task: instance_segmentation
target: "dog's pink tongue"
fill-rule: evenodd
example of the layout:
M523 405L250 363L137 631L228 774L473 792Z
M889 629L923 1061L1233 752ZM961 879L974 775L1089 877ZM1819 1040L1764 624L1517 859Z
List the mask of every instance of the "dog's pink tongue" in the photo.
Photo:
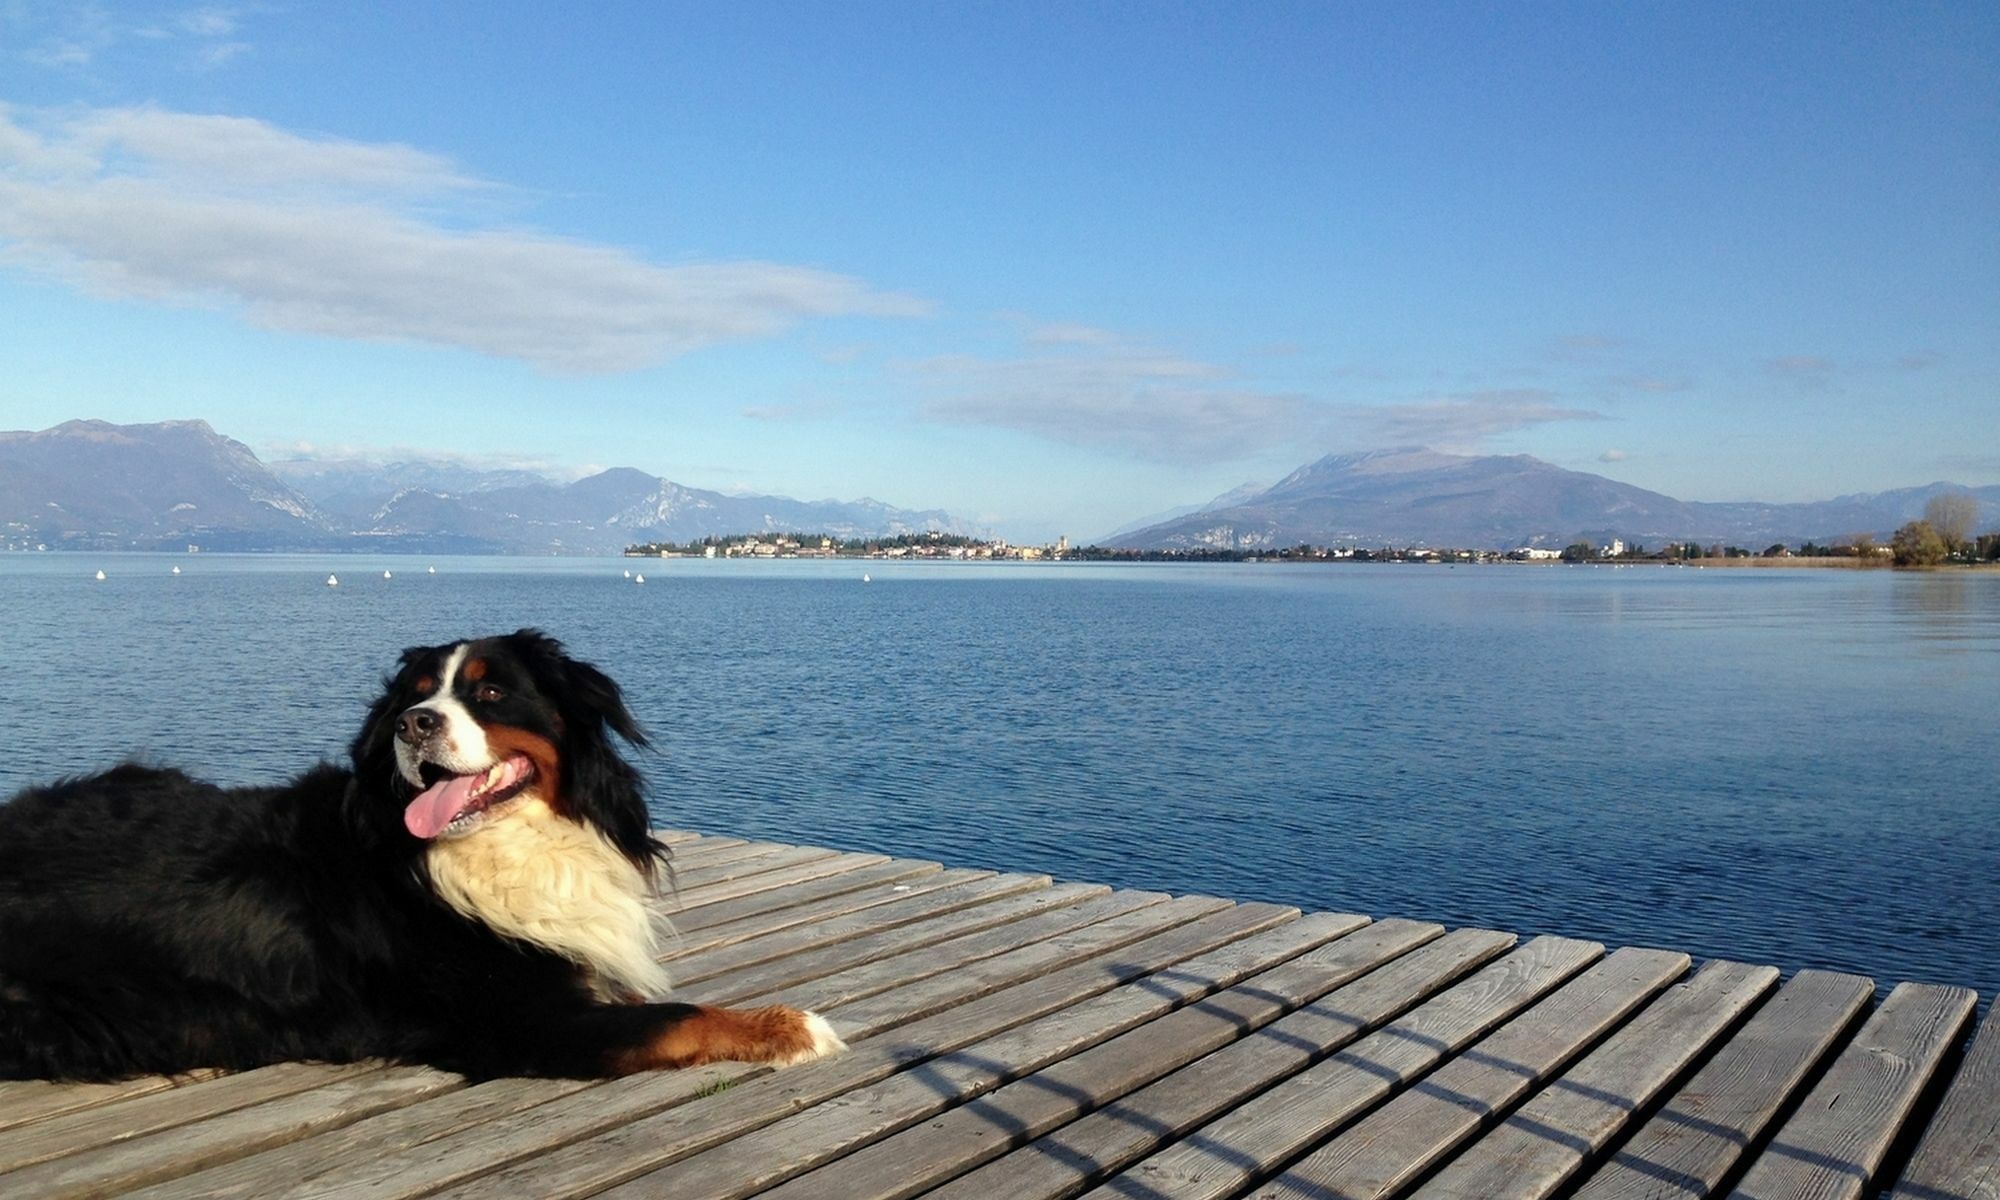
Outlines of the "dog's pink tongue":
M421 793L405 809L405 825L415 837L427 840L434 838L467 807L473 793L484 778L483 774L457 776L434 785Z

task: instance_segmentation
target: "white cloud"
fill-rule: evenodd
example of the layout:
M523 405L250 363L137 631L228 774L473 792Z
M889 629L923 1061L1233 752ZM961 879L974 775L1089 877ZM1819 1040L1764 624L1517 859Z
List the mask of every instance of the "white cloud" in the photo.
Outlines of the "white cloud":
M1086 325L1071 323L1057 323L1038 326L1028 331L1025 340L1031 344L1042 345L1106 346L1119 344L1123 339L1118 335L1110 331Z
M1614 463L1626 461L1629 457L1628 452L1622 449L1610 448L1602 452L1598 457L1598 461L1605 463Z
M421 446L318 442L298 439L263 443L259 454L267 463L292 464L301 462L332 467L381 467L416 463L453 466L482 471L519 471L545 476L562 483L602 471L602 466L570 464L544 456L504 452L472 453Z
M183 12L177 21L181 29L194 36L211 38L226 37L236 32L240 25L240 10L218 7L207 7Z
M256 7L201 7L144 19L131 15L131 5L111 6L89 0L38 4L33 0L12 0L0 9L0 29L8 35L0 44L0 54L53 70L86 75L96 70L115 71L122 60L134 54L162 55L184 69L212 70L250 51L250 43L236 36L242 31L243 17ZM22 48L10 51L5 41Z
M196 67L202 70L211 70L219 68L250 52L252 47L248 42L220 42L206 45L195 54L193 61Z
M255 120L138 109L65 111L33 127L0 108L0 264L48 273L105 296L237 309L260 327L359 340L422 342L521 360L554 372L601 373L637 369L715 342L773 335L807 318L849 315L913 316L928 310L919 299L874 290L856 279L812 268L753 261L658 265L625 250L536 232L471 226L466 200L497 189L438 156L405 146L304 137Z
M1532 427L1559 422L1604 420L1604 413L1560 406L1555 393L1540 389L1507 389L1450 394L1416 402L1350 409L1350 415L1377 433L1387 444L1420 445L1447 451L1479 451L1494 437Z
M912 368L929 394L921 409L933 421L1019 430L1070 444L1119 451L1138 458L1173 463L1225 461L1313 435L1324 421L1324 411L1306 398L1245 387L1221 367L1127 343L1112 335L1059 339L1038 337L1039 329L1028 334L1030 344L1064 346L1065 350L1002 359L947 355L918 363Z

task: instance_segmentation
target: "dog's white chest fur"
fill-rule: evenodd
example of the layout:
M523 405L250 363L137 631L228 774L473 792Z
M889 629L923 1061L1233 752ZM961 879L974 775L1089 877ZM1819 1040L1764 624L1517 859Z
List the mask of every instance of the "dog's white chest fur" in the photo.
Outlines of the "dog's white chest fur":
M656 960L656 936L644 901L651 893L644 877L603 838L590 829L556 816L539 797L522 797L506 814L467 836L436 842L427 849L427 867L435 892L451 907L500 933L556 952L588 968L600 998L613 999L623 990L656 1000L670 987L667 972Z

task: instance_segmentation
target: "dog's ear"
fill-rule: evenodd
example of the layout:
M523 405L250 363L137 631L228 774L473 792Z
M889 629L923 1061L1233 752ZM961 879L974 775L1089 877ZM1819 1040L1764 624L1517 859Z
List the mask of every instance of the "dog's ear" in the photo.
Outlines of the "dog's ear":
M580 718L598 732L606 728L637 748L648 745L646 737L627 707L620 688L609 676L590 664L569 656L560 641L534 628L523 628L508 637L517 651L534 663L537 678L551 685L567 725Z
M634 747L644 747L648 742L626 705L620 687L598 668L568 656L558 641L530 627L509 636L516 650L533 663L537 679L556 707L562 722L563 802L603 831L616 848L651 879L665 858L663 847L651 835L642 775L619 753L609 734L615 734Z

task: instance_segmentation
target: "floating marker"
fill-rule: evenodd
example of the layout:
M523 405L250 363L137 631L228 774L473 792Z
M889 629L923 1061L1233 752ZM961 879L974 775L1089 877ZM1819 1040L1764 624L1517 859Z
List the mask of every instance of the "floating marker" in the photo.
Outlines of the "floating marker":
M630 579L632 578L632 572L628 569L623 572L625 578Z
M331 574L327 577L326 586L331 587L336 587L340 584L336 575Z
M387 580L392 578L392 573L388 570L384 570L383 574L383 578Z
M873 581L870 574L864 573L862 581L867 584Z
M181 574L181 568L174 566L171 570L172 575L177 575Z
M95 574L95 579L98 581L104 581L106 578L105 572L100 569Z
M643 584L645 580L643 573L634 577L634 582L638 584Z
M436 570L434 566L432 566L427 568L427 573L432 575L436 575Z

